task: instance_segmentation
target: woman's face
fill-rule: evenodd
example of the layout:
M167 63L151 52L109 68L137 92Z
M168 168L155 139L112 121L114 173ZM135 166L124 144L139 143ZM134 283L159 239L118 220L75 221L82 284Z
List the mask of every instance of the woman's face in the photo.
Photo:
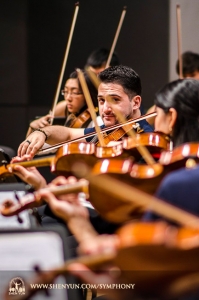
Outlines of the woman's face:
M71 113L79 113L80 111L84 106L86 104L84 96L82 92L79 87L78 80L74 78L72 78L67 80L64 89L64 99L66 100L68 111Z
M171 112L165 113L163 109L159 107L156 107L157 116L156 116L154 125L155 129L155 131L161 132L168 135L169 134L170 134L172 128L171 123Z

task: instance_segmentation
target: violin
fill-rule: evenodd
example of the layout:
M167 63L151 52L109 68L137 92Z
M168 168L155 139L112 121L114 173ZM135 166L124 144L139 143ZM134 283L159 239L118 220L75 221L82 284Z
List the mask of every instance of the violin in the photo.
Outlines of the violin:
M115 250L109 253L104 253L96 255L81 256L76 259L69 260L59 267L49 271L39 271L31 281L32 284L38 284L39 288L30 289L30 284L26 284L26 291L25 295L16 295L15 300L25 300L36 294L37 291L41 291L41 285L53 283L59 275L67 276L70 272L69 266L74 263L82 263L95 272L104 271L107 266L114 266L120 269L120 275L114 278L114 284L124 283L128 284L133 283L135 286L136 294L142 297L147 296L159 297L162 299L174 299L198 288L198 281L199 263L198 259L199 251L198 243L199 233L199 229L185 228L178 229L161 222L161 223L132 223L122 226L116 233L116 237L118 241L118 245ZM5 300L10 300L11 298L8 294L8 288L5 295ZM130 299L134 291L130 290L128 299ZM185 279L189 279L185 284Z
M97 133L96 132L92 132L92 133L87 134L83 136L79 137L69 141L62 142L44 149L41 149L38 154L43 154L50 151L56 150L60 147L66 144L69 144L81 141L82 140L91 137L96 136ZM129 120L124 124L125 123L122 123L110 126L107 128L102 129L102 130L99 132L103 134L110 130L114 130L120 128L120 127L124 127L127 128L127 126L133 123L138 122L141 120L152 117L157 115L157 113L155 112L147 115L144 115L138 118Z
M84 177L87 178L88 167L91 171L91 176L89 179L92 183L89 188L90 201L95 208L103 217L109 221L119 223L137 217L141 217L148 206L154 198L148 198L144 203L140 200L145 198L143 194L135 196L135 191L133 187L153 195L163 177L167 174L168 170L165 166L159 163L151 164L153 165L136 164L133 157L115 159L114 157L106 159L98 160L101 155L102 158L103 150L108 147L97 147L93 144L82 143L76 144L69 144L61 148L57 152L56 157L50 158L49 156L48 161L51 165L51 170L63 174L72 170L73 174L80 178ZM35 165L37 166L41 164L41 160L33 160L33 161L19 163L25 166ZM111 180L110 188L107 192L107 176L109 181ZM195 153L197 153L199 145L194 144ZM186 149L183 145L179 148ZM96 154L99 151L97 159Z
M120 180L133 185L142 190L150 194L154 194L155 191L161 180L165 175L164 167L159 162L148 165L149 164L140 164L135 162L140 161L141 156L137 149L140 145L145 147L149 149L150 153L156 157L160 157L162 150L169 150L169 139L166 135L155 132L150 133L146 133L136 134L133 138L131 137L125 138L122 142L124 154L124 158L119 157L109 160L108 159L97 161L92 170L93 174L98 176L101 178L104 174L108 174Z
M0 181L7 177L11 175L10 170L15 164L20 165L27 168L33 166L37 167L50 166L51 168L51 172L60 175L69 176L73 171L73 165L78 162L86 163L88 167L93 167L97 160L103 158L113 158L117 156L123 155L123 149L122 144L118 144L110 147L97 147L92 143L80 143L76 143L66 144L59 148L55 155L48 156L27 161L21 162L12 163L10 164L6 163L0 167Z
M0 179L12 173L10 171L15 164L20 165L26 168L33 166L37 167L50 166L51 168L51 172L59 175L63 175L67 176L71 174L71 170L74 162L81 161L87 161L88 166L92 166L97 159L94 154L95 152L95 145L87 143L75 143L71 144L68 144L64 146L59 148L55 155L48 156L27 161L13 163L0 166Z
M166 135L160 132L151 132L149 133L145 133L137 134L133 137L130 137L124 138L123 143L123 149L127 151L129 154L134 156L134 158L138 159L142 158L138 150L139 146L143 146L147 148L152 156L157 159L158 158L159 160L160 154L163 150L167 152L170 148L170 138Z
M153 196L130 184L112 176L105 174L102 176L96 176L92 171L87 173L85 172L84 176L89 182L89 200L93 206L99 213L103 218L110 222L122 224L121 223L134 219L139 218L144 215L142 214L149 210L170 220L181 224L184 226L199 226L199 219L190 214L163 201ZM123 178L123 175L119 177Z
M119 141L127 132L131 130L133 125L131 124L127 124L129 125L123 125L125 126L116 129L110 133L104 133L103 136L103 140L105 145L107 145L109 142L114 141ZM98 146L100 146L100 142L99 141L95 144Z
M91 116L88 109L87 109L81 113L81 114L74 118L70 124L69 128L82 128L86 127L86 126L91 120Z
M78 175L77 176L86 178L89 182L89 200L102 217L107 220L114 223L122 223L142 216L145 211L150 210L154 211L154 212L172 220L186 226L194 225L199 226L198 218L194 217L190 214L179 209L180 208L175 208L171 205L146 193L119 179L117 179L106 174L100 177L95 175L92 171L88 170L87 164L77 163L74 173ZM6 212L2 210L2 213L9 215L9 206ZM131 168L131 161L128 165L124 166L124 168ZM20 210L21 212L22 210L21 204L15 208ZM14 205L11 209L13 214ZM81 176L78 176L80 172Z
M187 143L175 148L173 151L164 151L164 147L168 149L169 145L166 136L155 133L142 133L141 135L137 134L135 139L131 138L126 138L123 142L124 153L126 149L132 153L133 160L131 160L131 155L124 159L118 158L97 161L92 170L93 174L99 176L99 181L106 173L117 179L137 187L137 188L150 194L154 194L162 179L170 172L184 167L189 168L195 167L199 161L199 143ZM149 164L151 165L135 163L140 156L136 147L138 146L139 142L147 147L150 146L150 152L161 158L154 164ZM149 138L146 144L145 142L145 138ZM160 140L160 144L156 141ZM131 146L136 146L131 149Z
M193 167L198 163L199 159L199 143L197 142L190 142L181 145L177 147L172 151L164 151L162 152L160 157L159 162L160 163L165 166L170 167L174 169L181 167Z

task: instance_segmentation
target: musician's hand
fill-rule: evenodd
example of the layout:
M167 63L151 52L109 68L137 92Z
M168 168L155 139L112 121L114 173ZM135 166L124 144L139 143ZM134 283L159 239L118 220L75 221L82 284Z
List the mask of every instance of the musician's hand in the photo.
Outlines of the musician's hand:
M37 190L43 188L47 186L46 180L44 178L36 168L34 167L25 168L22 166L16 164L9 168L9 170L10 172L15 174L17 176L22 180L30 185L32 185L36 191ZM30 157L29 155L25 155L22 157L14 157L11 162L13 164L17 162L25 161L30 159Z
M84 207L83 207L78 198L78 194L67 194L55 197L53 194L48 191L44 191L40 190L40 195L44 198L51 208L52 210L55 214L56 215L61 218L66 222L67 222L73 218L83 218L88 219L88 210ZM56 178L48 185L50 187L63 185L70 184L77 182L76 178L74 177L70 177L67 179L64 177L60 176Z
M45 142L46 138L45 134L43 132L37 131L35 131L29 135L26 140L21 143L18 149L18 156L21 157L25 155L25 154L29 154L32 159L36 153L41 149Z
M42 128L51 124L50 123L52 117L49 113L48 115L42 117L31 122L30 124L30 128L34 130L40 128Z
M123 294L122 295L118 289L113 290L115 289L106 288L107 285L111 286L109 285L115 286L116 283L118 283L119 276L121 275L121 271L116 267L103 267L103 272L96 272L96 273L83 264L79 263L71 263L67 268L70 272L73 275L77 277L82 281L89 284L93 285L93 289L97 289L101 293L106 294L108 299L113 299L117 300L122 299L131 299L131 297L126 298L121 296L124 294L124 290L122 290Z
M111 234L113 235L104 234L102 235L100 235L93 237L90 239L83 240L80 244L78 248L78 252L81 254L93 254L108 253L112 252L111 253L117 252L116 251L119 245L119 241L117 235Z

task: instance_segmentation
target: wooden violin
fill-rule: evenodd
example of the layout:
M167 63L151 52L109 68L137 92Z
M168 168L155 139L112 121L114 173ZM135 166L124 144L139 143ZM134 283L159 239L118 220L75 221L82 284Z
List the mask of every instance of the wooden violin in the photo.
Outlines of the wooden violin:
M138 159L142 158L138 150L139 146L143 146L147 148L152 156L156 159L160 157L160 153L164 150L164 151L168 151L170 147L170 138L166 135L160 132L152 132L148 133L143 133L137 134L133 137L124 138L123 143L123 149L127 151L129 154L134 156L134 158Z
M127 125L130 131L129 124L130 126L130 124L138 122L147 118L149 118L157 115L157 113L155 112L150 114L141 116L141 117L134 119L128 120L125 124L121 123L111 126L110 126L107 128L101 129L100 133L104 134L105 133L110 130L114 130L123 127L127 128ZM44 149L41 149L38 154L43 154L50 151L56 150L62 146L66 144L69 144L81 141L81 140L85 140L87 138L96 136L97 133L95 131L93 132L80 137L74 139L69 141L62 142Z
M141 190L150 194L154 194L161 180L165 176L164 167L160 163L150 164L152 165L141 164L135 163L134 160L130 157L125 159L118 158L108 159L101 160L96 162L92 170L93 175L97 176L100 180L106 175L110 175L110 176L130 185L134 186Z
M129 125L123 125L125 126L116 129L110 133L107 133L103 134L103 140L105 145L107 145L109 142L114 141L119 141L127 132L131 130L133 125L131 124L127 124ZM99 141L95 144L98 146L100 146L101 145Z
M155 156L156 159L159 158L163 149L168 150L169 148L169 139L166 135L155 132L151 133L146 133L136 134L133 138L131 137L125 138L122 142L124 152L122 157L117 157L113 159L109 160L108 159L97 161L92 170L92 173L96 175L100 178L105 174L108 174L120 180L128 183L148 193L153 194L157 188L161 180L165 175L164 167L159 162L151 164L135 163L141 159L141 155L137 149L140 145L148 148L150 153Z
M123 155L123 149L122 144L118 144L110 147L97 147L92 143L85 143L76 143L66 144L59 148L55 155L48 156L27 161L12 163L10 164L6 163L0 166L0 179L2 180L12 174L12 168L15 164L20 165L27 168L33 166L37 167L50 166L51 172L60 175L69 176L73 171L73 165L77 163L81 163L85 164L86 163L88 167L93 167L97 160L103 158L113 158L117 156Z
M85 110L80 114L71 121L73 122L71 122L69 127L72 128L83 128L87 126L87 125L91 120L91 116L88 109Z
M59 148L55 155L48 156L27 161L13 163L0 166L0 178L4 178L8 174L12 174L12 167L15 165L20 165L26 168L34 166L37 167L50 166L51 172L58 175L62 175L66 176L70 175L72 171L72 167L75 162L82 162L80 161L86 162L88 166L92 167L97 160L97 158L95 155L95 145L90 143L74 143L72 144L68 144Z
M198 163L199 159L199 143L197 142L190 142L181 145L177 147L172 151L163 151L160 156L159 162L163 165L167 167L172 167L170 168L175 169L181 167L192 167L196 165Z
M162 179L170 172L184 167L189 168L195 167L199 160L199 143L187 143L175 148L173 151L161 151L162 146L168 149L169 144L167 141L167 137L156 133L147 134L143 133L139 135L137 134L135 139L128 138L123 141L124 154L127 148L132 151L133 161L131 161L131 157L130 155L125 158L115 158L111 160L103 160L97 161L92 170L93 174L99 176L99 180L106 174L110 174L111 176L136 187L141 190L150 194L154 194ZM160 157L157 163L148 165L145 164L135 163L139 157L140 157L136 147L134 149L133 146L137 146L139 141L147 146L144 139L147 138L153 142L147 144L150 146L150 152ZM161 140L160 144L155 142ZM142 142L142 137L144 138Z

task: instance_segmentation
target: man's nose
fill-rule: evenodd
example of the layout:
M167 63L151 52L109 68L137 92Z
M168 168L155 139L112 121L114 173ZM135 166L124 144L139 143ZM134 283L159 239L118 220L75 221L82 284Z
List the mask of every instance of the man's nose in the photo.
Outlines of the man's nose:
M107 101L104 102L104 107L103 107L105 111L111 111L111 106L109 102Z

